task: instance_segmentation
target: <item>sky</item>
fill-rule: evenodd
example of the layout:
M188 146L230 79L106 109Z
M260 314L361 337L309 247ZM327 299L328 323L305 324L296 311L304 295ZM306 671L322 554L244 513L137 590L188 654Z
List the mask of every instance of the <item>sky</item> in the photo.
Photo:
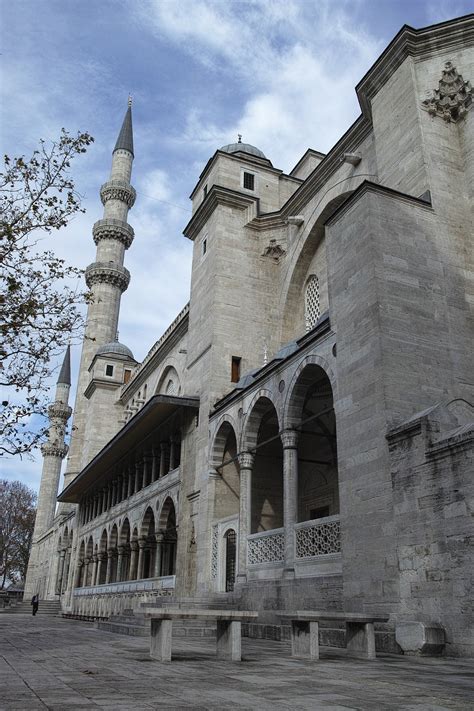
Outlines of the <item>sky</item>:
M127 105L128 94L132 94L135 156L132 179L138 198L128 217L136 238L124 260L132 281L123 296L120 317L120 341L130 347L140 362L188 300L192 243L181 234L191 215L189 196L203 168L216 149L243 136L243 141L259 147L278 169L289 172L308 147L326 153L360 114L354 87L404 24L418 28L473 12L472 0L83 0L0 0L0 150L12 156L31 155L40 139L55 140L64 126L71 132L88 131L96 141L73 166L74 179L87 213L76 217L63 231L45 239L42 244L81 269L96 259L91 227L103 215L98 189L109 178L111 155ZM0 475L38 489L42 463L39 452L31 459L11 458L0 463ZM80 346L73 348L73 401Z

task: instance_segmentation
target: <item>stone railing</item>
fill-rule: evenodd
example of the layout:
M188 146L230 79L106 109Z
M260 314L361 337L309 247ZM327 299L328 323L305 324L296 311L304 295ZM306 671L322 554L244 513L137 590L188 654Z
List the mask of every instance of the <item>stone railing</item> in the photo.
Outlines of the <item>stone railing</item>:
M284 559L284 552L285 536L283 527L264 532L250 535L247 539L247 561L248 565L256 565L266 563L281 563Z
M309 558L324 555L341 553L340 527L340 521L339 514L321 519L303 522L295 525L295 542L296 548L295 555L296 559Z
M87 596L105 594L132 593L145 592L156 590L162 590L166 589L173 590L175 587L175 575L170 576L165 576L157 578L152 578L133 581L128 581L76 588L74 590L74 596Z

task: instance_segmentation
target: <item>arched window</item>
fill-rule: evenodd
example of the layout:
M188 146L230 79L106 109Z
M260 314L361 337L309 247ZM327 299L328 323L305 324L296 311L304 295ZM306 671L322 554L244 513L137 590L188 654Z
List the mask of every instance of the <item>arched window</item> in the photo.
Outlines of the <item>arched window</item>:
M320 293L319 280L317 275L311 274L307 282L305 293L305 322L306 332L310 331L316 324L321 314L320 307Z
M175 382L171 377L166 384L166 389L165 394L170 395L177 395L178 388L176 383Z

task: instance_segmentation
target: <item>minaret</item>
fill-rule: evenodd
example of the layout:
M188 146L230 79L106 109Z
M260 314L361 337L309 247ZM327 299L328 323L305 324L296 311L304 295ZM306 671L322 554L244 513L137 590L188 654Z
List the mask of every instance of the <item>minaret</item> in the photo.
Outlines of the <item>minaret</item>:
M48 413L50 424L48 432L48 440L41 448L43 459L43 466L38 499L37 511L34 530L33 541L36 542L52 525L55 513L62 462L68 451L68 447L65 442L65 436L66 424L72 413L72 408L68 405L69 393L71 384L70 367L70 347L68 346L57 382L54 402L48 407Z
M117 331L121 296L128 286L130 278L128 270L123 266L125 250L129 248L133 240L134 231L127 221L128 212L135 202L136 193L130 182L134 156L133 147L132 116L131 99L129 96L128 106L112 156L112 167L109 181L102 185L100 195L104 208L103 218L93 225L93 239L97 246L96 261L87 267L85 277L92 296L88 309L81 358L73 421L73 428L64 483L67 487L87 462L84 459L84 436L88 401L84 394L89 382L89 368L95 354L100 347L115 340Z

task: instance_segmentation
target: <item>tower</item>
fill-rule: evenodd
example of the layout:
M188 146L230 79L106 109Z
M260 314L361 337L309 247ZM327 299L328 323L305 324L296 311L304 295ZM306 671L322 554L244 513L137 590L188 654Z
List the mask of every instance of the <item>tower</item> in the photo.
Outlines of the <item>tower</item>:
M136 193L130 182L133 160L134 160L131 98L129 98L127 110L113 151L110 178L101 188L100 195L104 209L103 218L93 225L93 238L97 248L95 261L86 268L85 279L91 293L91 299L88 307L74 411L73 430L64 485L69 485L87 461L84 449L89 402L86 392L90 382L90 367L99 349L114 342L116 338L121 297L128 286L130 279L129 271L123 266L125 250L129 248L134 238L134 231L127 221L128 212L135 202ZM107 438L104 434L104 444Z
M33 548L31 553L25 590L35 592L34 588L35 562L34 547L42 536L50 529L54 520L62 462L68 451L68 447L65 442L65 434L66 424L72 413L72 408L68 405L69 393L71 384L70 365L70 348L68 345L57 382L54 401L48 408L48 414L50 423L48 431L48 440L41 448L43 459L43 464L33 538Z

